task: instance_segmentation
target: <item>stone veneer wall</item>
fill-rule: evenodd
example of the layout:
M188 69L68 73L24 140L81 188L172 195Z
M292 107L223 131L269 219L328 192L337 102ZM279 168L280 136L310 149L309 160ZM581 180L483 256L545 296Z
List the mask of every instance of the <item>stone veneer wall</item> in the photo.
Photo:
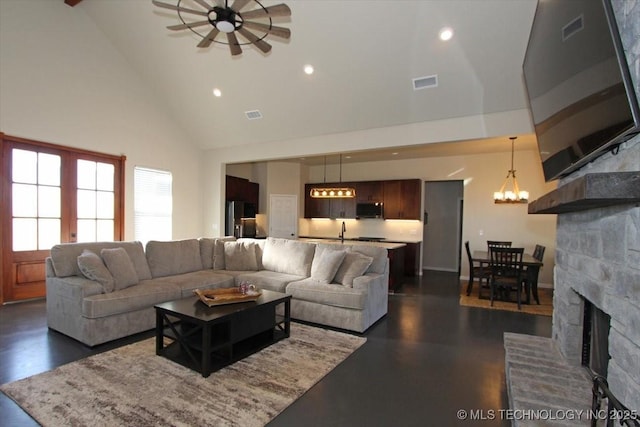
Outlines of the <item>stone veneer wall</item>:
M631 409L640 410L640 206L623 205L557 215L557 242L554 278L555 287L553 325L553 337L562 354L572 363L579 364L581 359L583 303L580 295L585 297L612 317L609 338L609 352L611 356L608 369L609 385L614 394ZM640 0L613 0L612 2L637 96L640 100ZM640 171L640 135L622 145L617 155L608 153L559 182L560 186L589 172Z

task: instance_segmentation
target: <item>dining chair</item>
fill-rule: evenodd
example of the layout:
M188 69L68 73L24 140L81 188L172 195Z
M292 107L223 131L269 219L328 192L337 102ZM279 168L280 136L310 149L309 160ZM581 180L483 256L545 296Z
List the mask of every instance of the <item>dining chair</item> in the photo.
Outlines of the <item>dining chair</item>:
M497 247L502 247L506 248L511 247L512 243L511 241L499 241L487 240L487 247L490 252L492 248Z
M521 304L523 285L523 258L524 248L494 247L490 252L490 267L491 271L490 290L490 294L491 306L493 306L496 290L506 294L504 299L508 301L508 296L511 290L516 289L518 309L521 310Z
M479 289L478 296L480 299L483 285L483 280L486 281L486 285L489 286L490 272L489 267L485 265L486 263L476 261L474 262L469 245L469 241L465 241L465 246L469 264L469 277L467 286L466 295L469 296L472 290L474 280L478 278L479 284Z
M538 281L540 266L527 266L524 271L523 279L524 283L523 283L526 288L527 295L532 294L535 300L538 305L540 304L538 293ZM534 259L542 262L546 248L547 247L537 244L536 245L532 255Z

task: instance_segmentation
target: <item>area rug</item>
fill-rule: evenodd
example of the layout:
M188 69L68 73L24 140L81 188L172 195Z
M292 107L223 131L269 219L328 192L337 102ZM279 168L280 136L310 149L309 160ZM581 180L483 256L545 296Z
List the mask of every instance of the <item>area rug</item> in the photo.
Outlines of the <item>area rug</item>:
M263 426L298 398L364 343L366 338L304 325L291 323L291 336L205 378L198 373L155 354L155 337L77 361L38 375L0 386L0 390L14 400L32 417L44 426Z
M513 302L493 300L495 305L491 306L488 296L489 289L483 290L483 295L488 298L478 299L477 286L475 290L470 296L466 296L466 282L461 289L459 304L463 306L500 310L519 312L538 315L552 316L553 312L553 289L543 288L538 288L538 294L540 301L540 306L532 299L532 304L521 304L521 310L518 310L517 303Z

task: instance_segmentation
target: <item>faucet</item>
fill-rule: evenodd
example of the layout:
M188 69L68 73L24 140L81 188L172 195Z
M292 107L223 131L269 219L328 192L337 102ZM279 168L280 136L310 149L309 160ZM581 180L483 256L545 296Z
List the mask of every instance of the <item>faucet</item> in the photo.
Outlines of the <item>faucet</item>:
M342 221L341 230L338 237L340 238L342 244L343 242L344 244L344 234L346 231L346 226L344 221Z

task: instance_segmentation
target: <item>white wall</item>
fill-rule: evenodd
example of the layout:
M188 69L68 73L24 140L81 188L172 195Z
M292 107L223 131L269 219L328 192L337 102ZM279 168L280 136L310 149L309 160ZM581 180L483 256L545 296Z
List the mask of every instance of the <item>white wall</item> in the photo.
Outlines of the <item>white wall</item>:
M125 239L133 239L133 168L137 165L171 171L173 175L174 218L173 238L183 238L201 235L202 222L201 151L190 143L146 88L145 82L139 78L80 8L70 8L61 0L2 0L0 18L0 130L9 135L118 155L126 154L125 221Z

